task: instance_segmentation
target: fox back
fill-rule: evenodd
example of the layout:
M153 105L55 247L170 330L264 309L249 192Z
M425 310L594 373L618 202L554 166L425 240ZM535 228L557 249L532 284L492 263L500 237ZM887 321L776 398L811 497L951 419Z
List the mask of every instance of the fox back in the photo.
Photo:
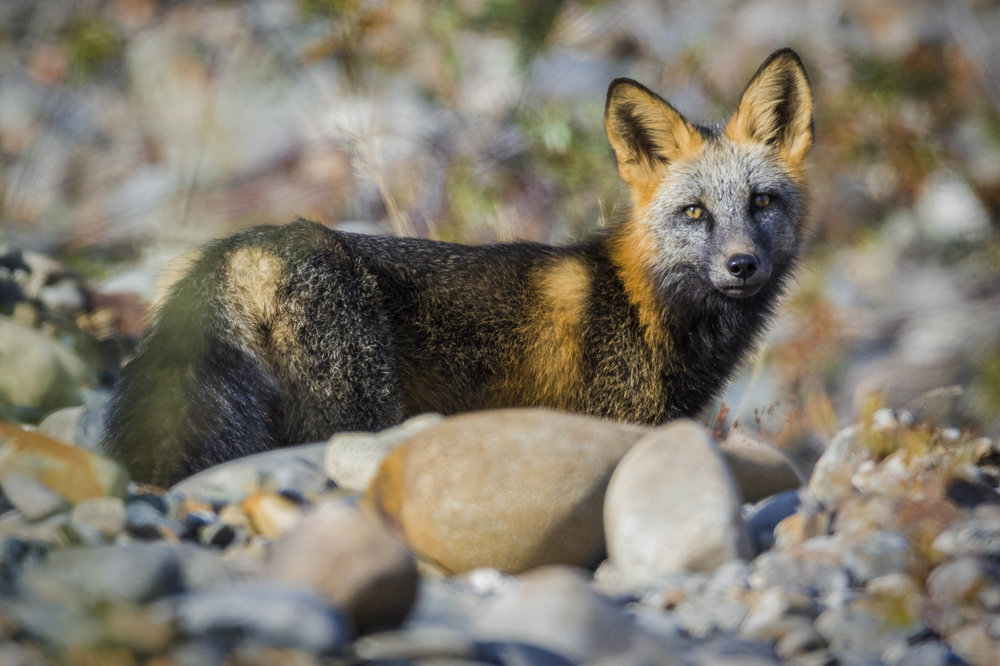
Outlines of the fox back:
M529 243L470 246L423 240L342 233L302 220L286 226L262 226L207 245L182 258L168 270L154 321L117 385L109 408L106 451L126 464L135 479L165 485L210 464L288 444L323 439L340 430L379 430L423 411L450 413L489 408L542 406L649 424L697 414L716 394L763 331L799 252L805 209L804 165L812 142L812 95L799 56L787 49L774 53L754 75L729 121L709 126L694 125L652 91L629 79L615 79L608 90L605 127L631 201L630 213L611 227L576 245L558 247Z

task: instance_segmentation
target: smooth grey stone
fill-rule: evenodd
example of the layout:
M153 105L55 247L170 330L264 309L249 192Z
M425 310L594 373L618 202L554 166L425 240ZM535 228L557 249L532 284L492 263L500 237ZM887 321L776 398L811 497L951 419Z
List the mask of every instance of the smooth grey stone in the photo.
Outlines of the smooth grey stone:
M123 602L144 603L167 595L231 580L234 576L233 569L208 550L187 544L130 542L121 544L71 548L52 551L45 563L25 569L17 586L24 593L46 599L64 599L70 596L86 602Z
M475 655L475 646L473 640L465 632L440 626L426 626L403 630L374 633L358 639L353 646L353 652L363 659L377 661L381 660L426 659L472 659Z
M153 544L130 543L113 546L80 547L53 551L45 563L25 570L18 584L22 592L45 599L56 600L71 596L87 602L128 602L143 603L182 589L179 560L173 548L152 548Z
M770 644L737 638L727 637L718 637L696 644L686 656L693 666L777 666L781 663Z
M179 630L189 636L212 638L230 644L244 644L294 648L318 654L331 653L347 645L355 636L351 621L345 614L325 604L319 597L308 591L285 586L253 582L189 593L170 600L174 610Z
M791 490L774 495L749 506L744 512L743 517L757 554L770 549L774 543L774 529L783 519L795 513L801 504L800 490Z
M21 598L16 600L10 599L0 600L0 612L8 621L12 618L20 631L51 647L64 648L69 646L94 645L102 639L102 630L99 618L93 612L87 612L71 600L62 600Z
M940 641L933 640L911 646L896 666L960 666L966 662L953 652L947 644Z
M31 521L42 520L57 513L69 510L70 506L66 499L34 477L15 472L8 472L0 482L0 486L9 502L23 514L25 518Z
M476 642L475 651L476 658L491 664L500 664L506 666L574 666L580 663L543 647L527 643L491 641Z

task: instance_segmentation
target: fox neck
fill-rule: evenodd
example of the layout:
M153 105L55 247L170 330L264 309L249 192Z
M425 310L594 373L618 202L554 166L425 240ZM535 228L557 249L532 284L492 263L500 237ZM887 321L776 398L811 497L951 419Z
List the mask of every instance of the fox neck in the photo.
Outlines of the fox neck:
M661 372L670 384L686 386L683 396L674 395L675 412L668 417L695 414L716 394L761 336L772 315L791 267L787 265L776 265L771 279L757 295L742 299L732 298L721 293L690 267L669 265L656 245L654 237L644 225L632 218L612 231L606 241L608 256L621 282L622 287L642 326L645 342L653 357L661 360Z

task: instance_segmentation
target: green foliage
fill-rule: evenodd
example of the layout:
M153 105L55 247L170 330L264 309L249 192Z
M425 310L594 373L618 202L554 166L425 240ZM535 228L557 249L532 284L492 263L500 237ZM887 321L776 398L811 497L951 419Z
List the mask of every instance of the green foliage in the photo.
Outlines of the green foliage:
M940 97L941 91L948 89L948 80L942 59L924 49L916 52L905 59L892 59L880 58L864 54L855 54L852 59L852 70L859 93L870 101L883 105L893 105L908 97L927 99Z
M1000 347L997 347L983 359L974 382L979 391L984 412L988 414L1000 413Z
M471 27L481 30L498 31L517 36L522 59L526 60L540 51L546 44L549 35L562 4L562 0L487 0L481 14L473 19Z
M314 16L335 18L358 10L360 6L360 0L297 0L298 11L304 16Z
M614 158L604 133L601 99L574 112L563 104L544 108L523 108L515 119L526 140L525 152L530 155L541 175L554 186L557 198L562 204L570 230L575 234L592 228L602 212L602 204L615 201L620 188Z
M112 25L96 16L88 16L71 25L66 36L72 76L78 80L86 81L95 77L106 67L119 58L123 49L123 42Z

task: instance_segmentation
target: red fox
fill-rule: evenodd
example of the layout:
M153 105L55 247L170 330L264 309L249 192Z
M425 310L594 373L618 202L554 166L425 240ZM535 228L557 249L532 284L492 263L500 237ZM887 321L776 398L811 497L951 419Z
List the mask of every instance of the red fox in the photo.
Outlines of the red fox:
M805 162L813 140L811 88L799 56L787 49L772 54L754 75L728 122L704 126L693 124L660 97L631 79L616 79L609 87L604 121L620 174L631 193L631 209L623 220L575 245L557 247L525 242L479 246L338 232L308 221L259 227L208 244L182 259L134 359L124 367L108 412L106 451L126 464L135 479L165 485L214 463L280 446L326 438L337 431L379 430L420 412L453 413L487 408L543 406L652 425L699 412L721 388L766 326L798 255L805 212Z

